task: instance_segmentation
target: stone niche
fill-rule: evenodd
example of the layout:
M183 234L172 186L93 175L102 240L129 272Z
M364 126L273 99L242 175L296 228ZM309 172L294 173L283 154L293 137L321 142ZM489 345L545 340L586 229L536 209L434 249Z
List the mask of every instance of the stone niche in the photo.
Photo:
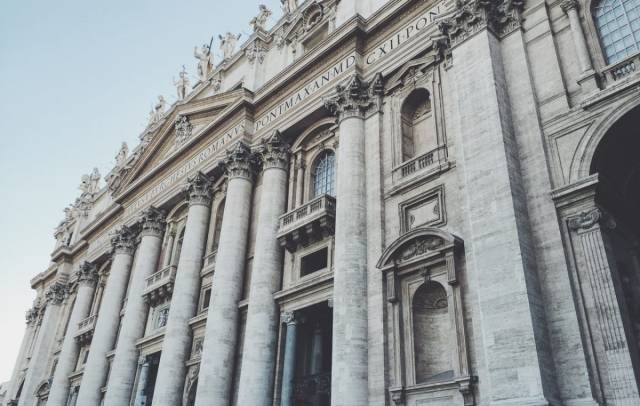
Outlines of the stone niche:
M462 294L458 281L462 266L463 244L460 239L438 228L425 227L415 229L402 236L385 251L377 266L384 274L387 303L387 316L385 320L385 331L389 341L387 348L390 364L390 383L388 394L393 405L475 406L472 385L475 379L470 375L467 341L462 310Z

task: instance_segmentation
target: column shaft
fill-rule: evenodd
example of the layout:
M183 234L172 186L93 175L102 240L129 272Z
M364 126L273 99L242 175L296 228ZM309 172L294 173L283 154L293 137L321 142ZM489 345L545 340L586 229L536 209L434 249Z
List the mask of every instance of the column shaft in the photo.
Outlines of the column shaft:
M281 396L281 406L293 406L293 401L292 396L295 373L296 351L297 329L297 321L292 313L284 314L284 318L286 323L286 336L284 356Z
M37 400L34 394L39 384L45 379L50 378L47 375L49 365L49 361L55 341L60 314L67 287L63 284L56 282L47 290L46 297L47 302L39 332L35 344L24 382L20 399L18 405L23 406L37 405Z
M35 307L27 312L27 324L17 359L12 373L11 378L6 395L6 402L2 403L5 405L11 400L13 400L18 389L20 373L24 367L28 350L32 341L34 338L33 336L36 330L36 320L38 309Z
M230 405L238 325L238 304L242 294L249 223L251 213L252 179L248 148L242 144L238 144L227 160L227 172L229 176L224 217L223 218L215 271L213 279L213 288L208 315L196 400L196 406L212 406L217 405L226 406Z
M289 154L287 145L282 142L277 131L267 144L263 153L264 169L256 234L255 252L249 297L249 302L244 346L239 384L238 404L249 406L269 406L272 402L272 397L276 358L277 331L279 320L279 310L273 296L280 288L282 261L282 249L279 245L277 238L280 216L284 213L286 201L287 167Z
M78 289L73 309L69 318L67 331L63 343L55 373L52 381L50 393L48 398L47 405L52 406L66 406L69 398L69 391L70 387L69 376L75 369L80 349L78 344L75 339L75 334L78 328L78 324L84 319L89 316L98 276L95 266L85 262L77 273L78 285Z
M132 395L138 357L136 342L144 336L145 328L149 307L142 295L146 286L146 279L158 269L158 265L162 242L162 236L165 226L164 214L152 207L142 213L142 238L138 249L137 256L130 284L126 308L122 323L115 355L112 364L104 406L118 406L128 404Z
M578 12L578 4L576 0L566 0L561 4L569 19L573 39L582 73L588 73L593 71L592 63L589 54L588 48Z
M339 172L337 179L334 290L333 324L332 405L367 406L368 387L367 382L367 340L366 253L366 210L364 120L357 116L342 120L340 127L340 144L337 156Z
M129 274L133 260L134 246L134 234L128 227L122 227L112 241L115 250L113 260L104 292L92 340L88 358L84 368L84 372L78 396L78 404L84 406L99 406L102 396L101 389L105 384L109 367L106 356L114 347L120 322L120 314L129 279Z
M153 397L155 406L173 406L181 404L186 369L185 362L188 358L192 340L191 328L188 321L196 315L200 284L200 274L205 248L212 191L210 179L200 173L190 180L188 189L189 209L182 248L179 259L176 277L167 324L165 330L165 338Z

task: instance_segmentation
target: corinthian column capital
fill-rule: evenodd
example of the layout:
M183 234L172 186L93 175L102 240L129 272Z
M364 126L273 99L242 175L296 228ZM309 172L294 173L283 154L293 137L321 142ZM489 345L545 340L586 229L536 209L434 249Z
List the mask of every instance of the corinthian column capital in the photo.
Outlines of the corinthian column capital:
M45 300L47 304L52 304L57 305L62 303L66 296L68 291L68 285L58 282L54 282L51 286L49 286L45 292Z
M364 115L373 105L369 84L361 79L359 75L353 74L347 83L336 86L336 96L324 100L325 107L341 121L347 118L354 117L364 117Z
M578 10L579 5L577 0L563 0L560 5L562 9L565 13L569 13L570 10Z
M188 179L188 183L184 191L185 194L190 206L199 205L210 206L213 195L212 180L203 173L199 172Z
M143 211L140 218L141 224L141 236L147 236L162 237L163 234L166 227L166 217L163 211L162 211L152 206Z
M36 306L35 306L28 310L27 311L25 317L27 325L31 326L32 325L36 324L39 318L40 313L40 309Z
M131 228L126 226L121 226L115 233L111 240L112 247L115 254L122 254L133 255L135 248L135 244L136 234Z
M93 263L89 262L83 262L76 273L77 277L78 283L89 285L95 285L98 280L98 272L97 268Z
M254 158L248 146L243 142L241 141L237 143L233 149L227 152L227 156L225 162L226 171L229 179L238 178L243 178L252 181L254 174Z
M290 146L285 142L283 140L280 132L276 130L268 140L264 142L260 155L262 159L264 169L275 168L286 170L288 168L290 157Z

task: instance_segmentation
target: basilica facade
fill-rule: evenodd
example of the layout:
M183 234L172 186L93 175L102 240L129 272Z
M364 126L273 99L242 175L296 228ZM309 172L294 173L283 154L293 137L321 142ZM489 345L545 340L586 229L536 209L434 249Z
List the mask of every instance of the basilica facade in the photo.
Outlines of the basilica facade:
M38 296L28 313L24 339L6 395L5 406L211 406L402 406L640 406L640 135L640 0L283 0L283 17L268 27L271 11L261 6L249 39L230 33L219 37L223 60L215 60L211 42L196 50L198 81L192 86L184 70L176 84L179 101L168 107L161 96L136 147L121 146L114 169L103 178L96 171L82 178L81 195L65 212L48 268L30 280Z

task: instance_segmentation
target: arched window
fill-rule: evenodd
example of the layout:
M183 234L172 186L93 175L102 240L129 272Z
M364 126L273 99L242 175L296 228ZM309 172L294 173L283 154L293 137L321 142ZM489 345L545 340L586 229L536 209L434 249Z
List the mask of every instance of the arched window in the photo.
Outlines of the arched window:
M640 0L602 0L598 2L594 8L594 16L596 25L598 29L601 42L606 57L607 63L612 64L640 51Z
M452 359L450 349L452 340L450 318L449 320L447 294L443 286L439 283L431 281L422 285L416 290L412 303L412 311L415 361L415 372L416 384L443 378L449 378L453 377Z
M312 198L326 194L331 196L335 196L335 155L333 151L327 150L322 152L316 160L313 170L313 194Z
M401 112L402 128L402 151L403 161L409 160L435 149L437 145L433 124L432 105L429 92L425 89L416 89L406 98L402 106Z

